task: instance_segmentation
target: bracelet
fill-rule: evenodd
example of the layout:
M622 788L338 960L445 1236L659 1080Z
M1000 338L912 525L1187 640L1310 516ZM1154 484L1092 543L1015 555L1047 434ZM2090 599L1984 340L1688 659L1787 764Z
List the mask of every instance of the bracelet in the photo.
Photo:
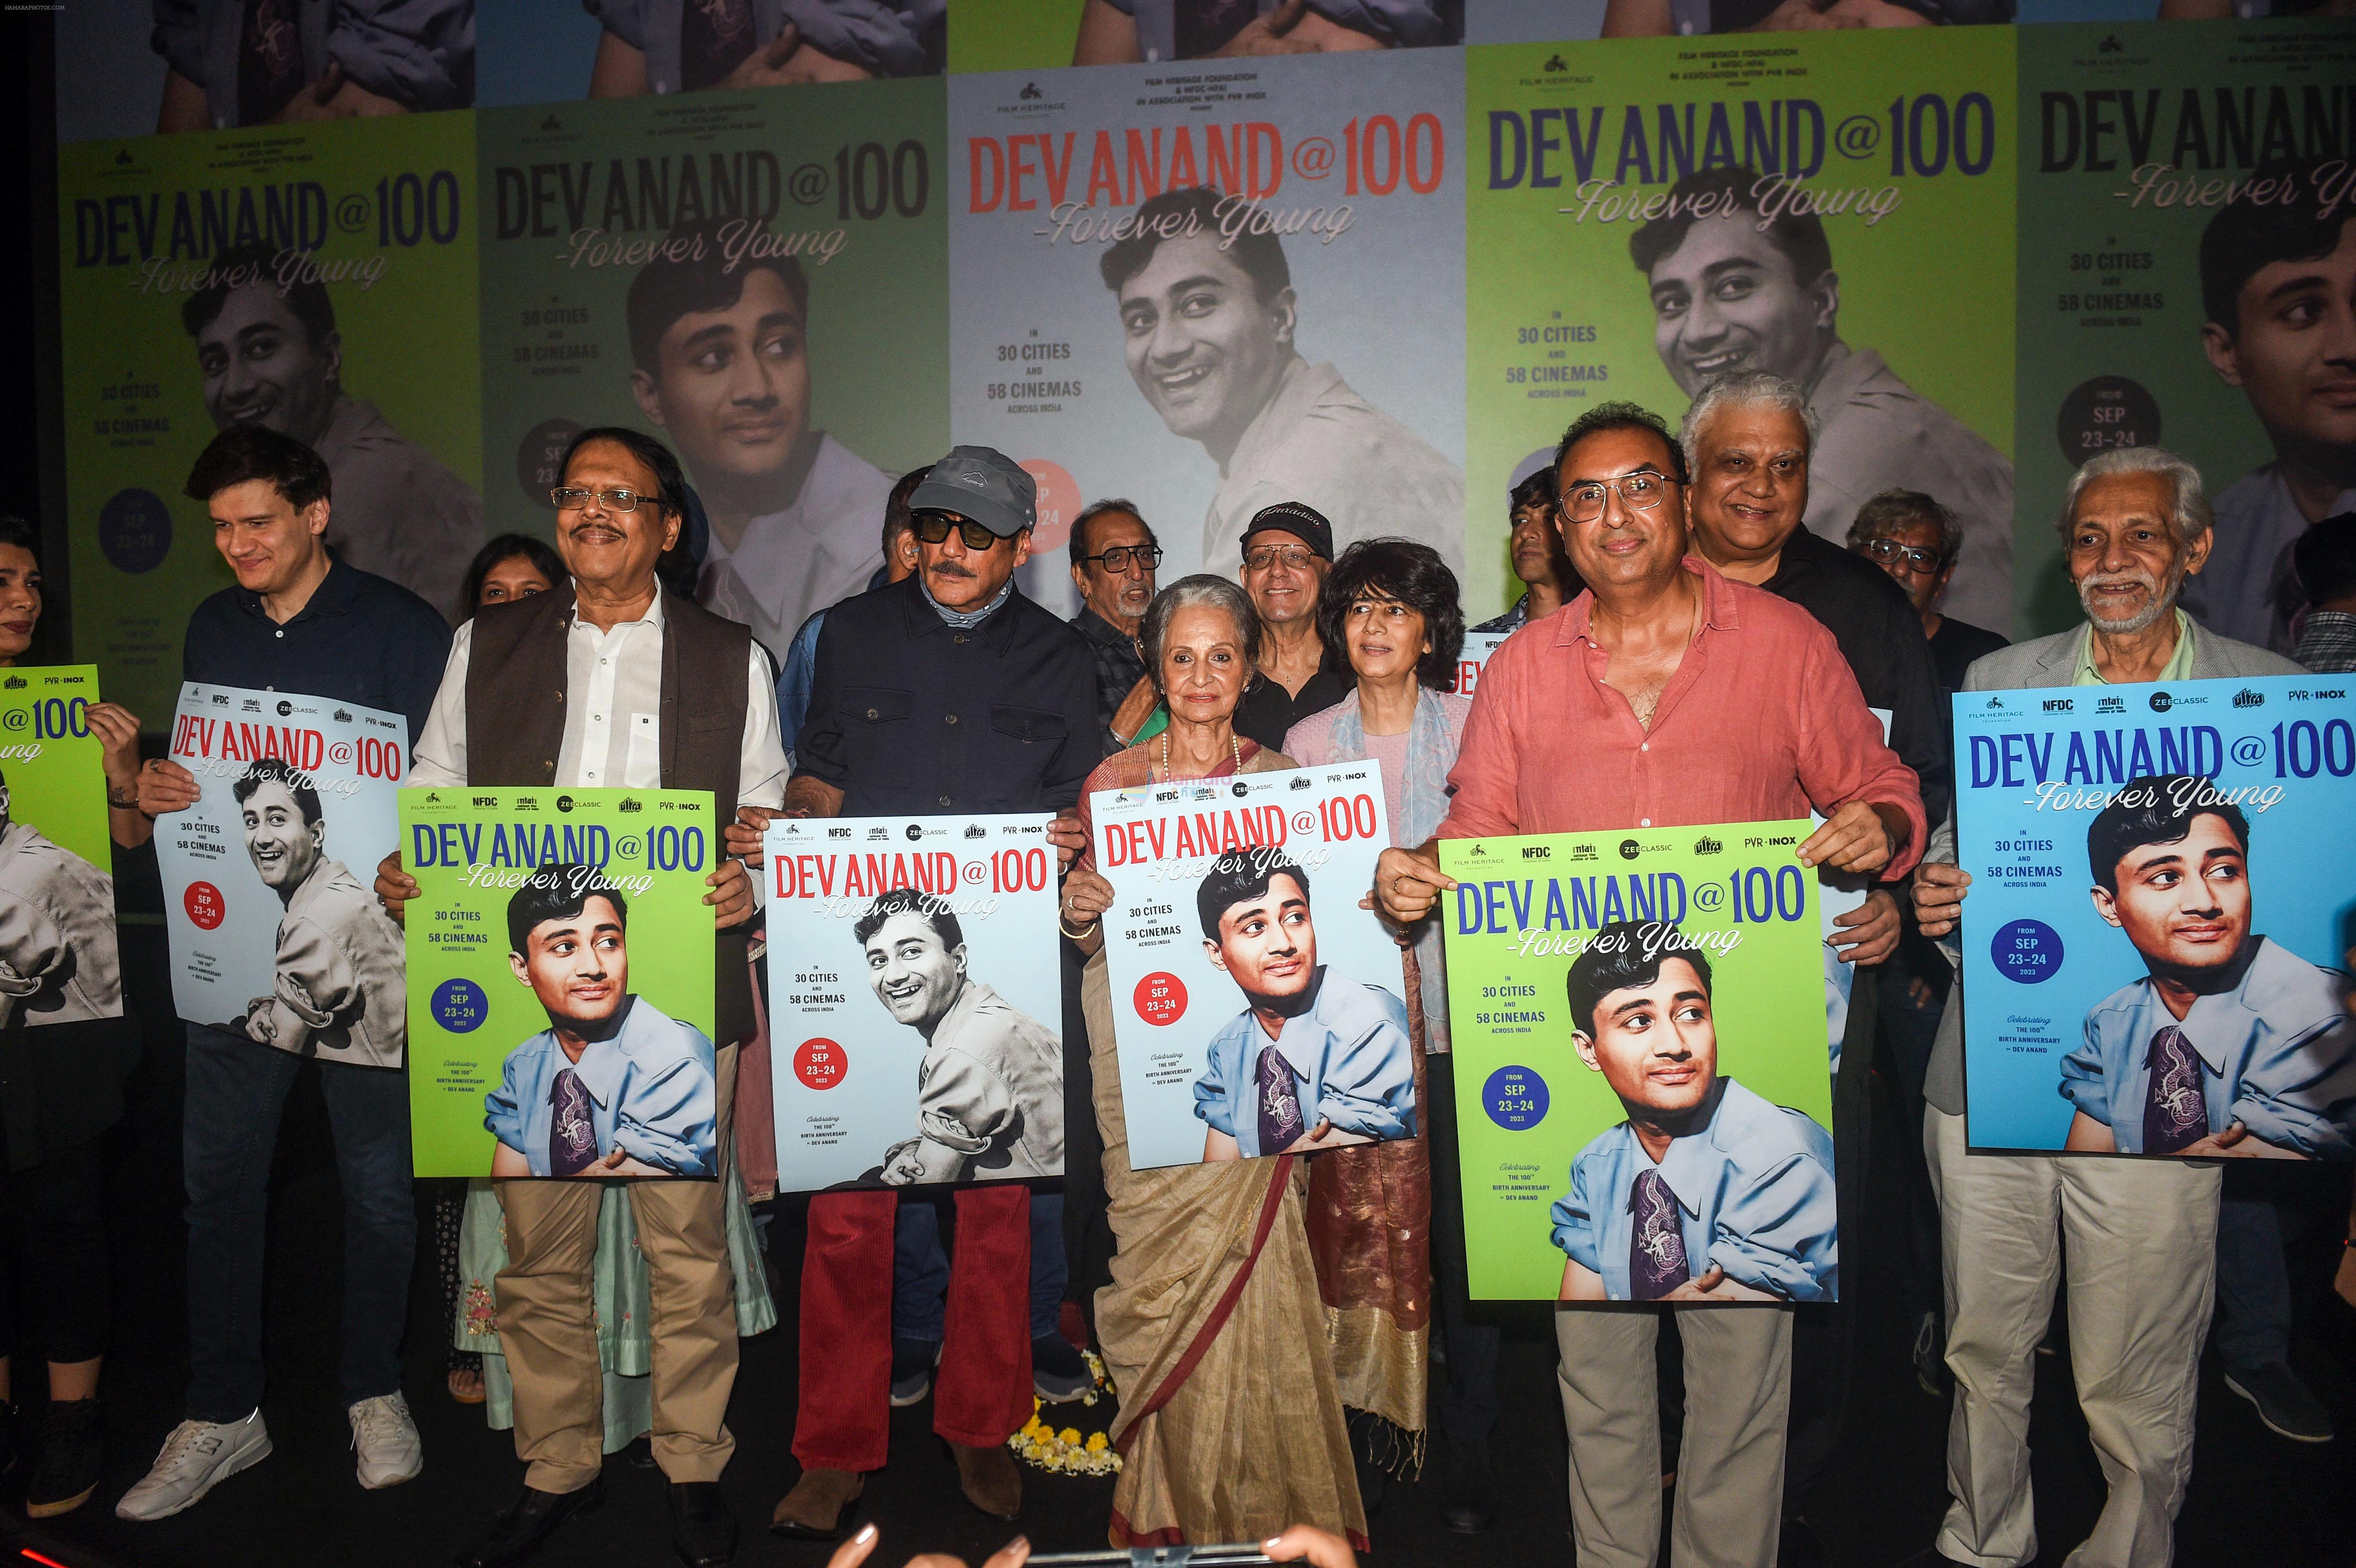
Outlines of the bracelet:
M106 796L109 805L114 809L135 810L138 805L135 791L132 792L129 798L119 798L115 791L110 787Z
M1083 941L1090 932L1097 928L1093 925L1079 931L1071 930L1059 912L1058 929L1062 935L1076 942Z

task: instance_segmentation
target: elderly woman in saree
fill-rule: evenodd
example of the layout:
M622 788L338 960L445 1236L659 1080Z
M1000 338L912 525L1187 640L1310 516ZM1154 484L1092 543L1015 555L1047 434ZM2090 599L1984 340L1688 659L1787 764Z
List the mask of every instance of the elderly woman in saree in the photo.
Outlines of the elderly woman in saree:
M1311 1162L1308 1229L1339 1387L1350 1421L1363 1497L1370 1513L1378 1509L1384 1475L1419 1465L1426 1424L1432 1286L1433 1145L1419 1138L1337 1149ZM1379 766L1392 844L1424 844L1448 812L1448 785L1472 701L1452 694L1464 631L1456 578L1432 548L1399 539L1354 542L1336 561L1320 599L1320 628L1327 646L1345 651L1356 688L1344 701L1299 720L1287 735L1285 752L1303 767L1373 759ZM1432 1137L1452 1134L1444 1061L1427 1076L1420 1058L1450 1049L1438 919L1404 936L1409 1021L1418 1047L1417 1102ZM1452 1465L1486 1442L1486 1426L1466 1424L1444 1400Z
M1306 1175L1297 1154L1132 1171L1101 922L1113 893L1087 851L1075 865L1063 891L1062 928L1087 956L1083 992L1111 1225L1119 1248L1096 1312L1099 1345L1122 1403L1111 1438L1125 1460L1114 1495L1110 1538L1117 1547L1261 1540L1299 1520L1365 1542L1365 1522L1304 1222ZM1232 713L1254 671L1261 628L1248 598L1232 581L1197 574L1166 588L1149 607L1141 628L1141 645L1171 718L1163 733L1107 759L1088 779L1080 811L1093 843L1089 797L1101 791L1290 769L1293 762L1235 733Z

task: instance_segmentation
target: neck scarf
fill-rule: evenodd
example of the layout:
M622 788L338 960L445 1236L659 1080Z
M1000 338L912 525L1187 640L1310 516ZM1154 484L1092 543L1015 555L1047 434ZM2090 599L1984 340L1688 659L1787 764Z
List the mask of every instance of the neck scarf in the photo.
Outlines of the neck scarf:
M969 613L951 611L933 597L918 574L919 589L927 603L945 624L955 629L969 630L981 624L1004 603L1014 589L1012 577L990 602L980 609Z
M1401 821L1393 825L1396 843L1413 848L1428 841L1446 816L1450 806L1449 775L1457 756L1448 721L1445 706L1431 690L1419 687L1415 713L1408 731L1407 776L1403 783ZM1445 1052L1450 1042L1440 921L1429 917L1417 931L1414 945L1423 978L1421 1000L1430 1050ZM1355 689L1343 702L1331 730L1330 743L1335 762L1365 760L1365 726Z

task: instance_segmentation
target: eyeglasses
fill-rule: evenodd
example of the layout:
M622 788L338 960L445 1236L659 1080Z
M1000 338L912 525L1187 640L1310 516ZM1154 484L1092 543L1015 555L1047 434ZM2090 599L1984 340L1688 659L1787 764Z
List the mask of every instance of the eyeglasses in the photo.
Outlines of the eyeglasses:
M980 523L953 517L950 514L928 511L917 515L914 522L914 532L918 541L929 545L937 545L946 541L953 530L959 534L966 548L973 552L986 552L1000 543L1000 537Z
M1157 568L1165 552L1159 546L1143 545L1128 547L1113 547L1095 556L1082 557L1084 561L1099 563L1108 575L1126 574L1133 560L1150 572Z
M1251 571L1261 571L1271 570L1280 565L1297 571L1307 570L1313 560L1318 559L1312 550L1301 547L1267 547L1248 552L1244 558L1245 566Z
M616 488L600 490L582 487L560 486L550 491L551 501L560 512L583 509L594 497L611 512L632 513L641 503L656 499L627 489Z
M1895 563L1902 558L1912 571L1923 573L1936 572L1944 563L1940 552L1933 549L1902 546L1894 539L1880 538L1865 542L1864 551L1870 559L1885 566Z
M1648 512L1657 509L1671 481L1655 470L1642 468L1615 479L1575 481L1562 496L1561 510L1572 522L1584 524L1601 519L1607 507L1607 492L1617 493L1625 507L1633 511Z

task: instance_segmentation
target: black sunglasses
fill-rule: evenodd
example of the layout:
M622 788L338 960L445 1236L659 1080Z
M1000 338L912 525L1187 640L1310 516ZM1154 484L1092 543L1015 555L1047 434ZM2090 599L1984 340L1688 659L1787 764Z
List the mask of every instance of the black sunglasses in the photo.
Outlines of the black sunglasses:
M928 545L937 545L946 541L953 530L958 532L966 548L974 552L987 552L1001 541L1000 537L980 523L963 519L955 519L948 513L929 511L916 515L914 522L914 532L919 541Z
M1165 553L1159 546L1133 546L1130 547L1113 547L1097 555L1082 557L1082 561L1100 564L1108 574L1119 575L1127 572L1133 559L1149 571L1156 569Z

